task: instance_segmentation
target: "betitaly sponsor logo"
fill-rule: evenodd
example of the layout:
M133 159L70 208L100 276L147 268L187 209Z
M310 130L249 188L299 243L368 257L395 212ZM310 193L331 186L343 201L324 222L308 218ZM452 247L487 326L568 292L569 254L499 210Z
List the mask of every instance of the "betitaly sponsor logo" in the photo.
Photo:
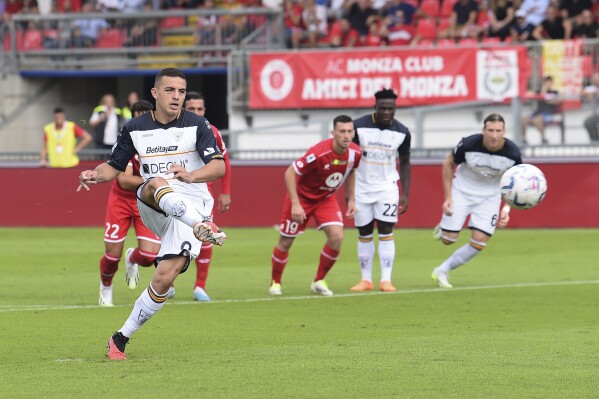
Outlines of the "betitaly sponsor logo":
M151 154L164 153L173 152L177 151L178 147L179 146L167 146L169 147L163 146L155 146L153 147L147 147L146 150L146 154Z

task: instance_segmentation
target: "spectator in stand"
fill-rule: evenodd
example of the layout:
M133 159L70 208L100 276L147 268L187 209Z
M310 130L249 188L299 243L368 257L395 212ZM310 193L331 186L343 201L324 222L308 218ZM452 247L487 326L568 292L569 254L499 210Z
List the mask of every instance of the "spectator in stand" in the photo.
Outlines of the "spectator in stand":
M599 73L596 72L592 74L591 84L583 88L582 93L582 98L592 102L593 106L593 113L584 120L584 126L588 133L592 143L599 144Z
M81 10L82 5L81 4L81 0L57 0L56 3L56 8L58 12L70 13L71 12L80 12Z
M570 39L572 34L572 25L570 21L560 16L556 7L550 4L546 11L546 18L542 21L540 25L536 26L532 36L537 40L552 39L554 40L559 39Z
M5 16L10 17L10 16L20 12L23 8L23 1L21 0L6 0L5 8L4 13L5 11Z
M306 29L302 38L302 41L309 47L316 47L318 39L326 37L328 29L327 22L327 10L325 6L316 4L316 0L304 0L304 7L302 13L302 22Z
M332 47L342 47L349 48L357 46L359 39L359 34L357 30L351 26L349 20L346 18L341 18L333 24L331 29L330 36L330 43Z
M418 43L419 37L415 36L415 29L414 25L405 22L404 14L402 10L398 10L391 16L387 16L385 19L386 23L386 35L388 44L392 46L398 46L413 45Z
M511 35L513 43L524 42L529 41L534 39L532 35L535 28L534 25L527 21L526 16L526 11L520 9L515 12L515 21L510 30Z
M386 27L382 26L381 21L374 21L369 24L368 29L369 29L368 33L364 39L363 45L369 47L377 47L385 45L385 38L387 35Z
M71 43L73 47L90 47L94 46L101 31L110 27L110 26L106 20L102 18L81 18L73 21L73 24L75 36ZM93 3L90 0L82 5L82 13L87 14L95 12Z
M491 0L488 13L489 19L489 24L487 33L489 37L497 37L504 41L510 34L510 29L514 22L514 14L515 10L512 1L506 0Z
M535 126L539 131L541 135L541 140L542 144L548 144L545 133L545 126L546 122L550 121L558 111L560 104L562 100L559 97L559 93L553 86L553 78L549 76L544 77L541 89L537 94L538 99L536 111L529 115L525 115L522 119L522 136L523 144L527 145L526 134L526 130L529 125Z
M361 38L362 43L369 31L368 27L371 23L380 19L380 17L376 10L371 7L370 0L348 0L345 5L346 13L345 15L350 22L351 26L357 30Z
M417 16L421 18L430 18L430 16L420 10L410 3L404 0L390 0L383 9L383 16L391 18L393 25L403 24L408 25L413 24L413 17ZM401 12L402 23L397 21L397 12Z
M119 0L119 12L126 13L130 13L141 12L144 10L145 0Z
M243 15L234 15L226 14L219 17L219 23L221 30L224 45L225 44L235 44L239 43L244 34L244 27L246 23L246 17ZM234 0L223 0L220 8L227 10L241 10L243 6Z
M593 18L592 12L589 10L584 10L581 14L578 20L581 22L575 23L572 36L576 38L598 38L599 25Z
M304 33L302 18L303 7L295 0L285 0L284 5L284 20L286 31L286 37L287 47L292 48L299 48L302 37Z
M593 7L593 0L561 0L559 6L559 10L562 17L569 20L573 23L581 23L582 15L583 11L587 10L590 12Z
M545 18L545 14L547 9L551 2L551 0L523 0L518 10L523 10L526 14L526 21L530 23L535 27L541 24L541 23Z
M458 0L454 5L452 14L451 14L449 22L449 27L439 33L439 38L451 38L455 39L460 38L474 38L478 35L479 29L477 25L478 7L478 3L474 0Z
M125 47L151 46L157 44L158 22L156 19L140 19L130 28L126 39L124 43ZM146 1L144 5L144 10L149 12L154 10L152 1Z
M218 21L217 15L199 15L197 22L197 29L195 37L195 41L196 45L210 45L215 43L215 33ZM216 8L214 0L205 0L204 5L196 8L202 10L215 10Z
M120 0L98 0L96 5L96 9L99 11L104 12L118 12L119 10L120 4ZM94 1L92 0L88 0L88 2ZM82 12L86 12L84 11L82 10Z

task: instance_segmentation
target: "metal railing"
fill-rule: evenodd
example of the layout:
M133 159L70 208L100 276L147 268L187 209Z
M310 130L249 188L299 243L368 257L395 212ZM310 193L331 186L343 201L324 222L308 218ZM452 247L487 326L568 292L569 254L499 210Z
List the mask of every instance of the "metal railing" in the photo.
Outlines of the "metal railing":
M241 47L249 49L270 49L283 47L283 22L281 12L263 8L230 9L149 11L141 13L40 14L15 14L0 33L0 38L4 46L3 56L0 60L10 72L53 69L70 70L82 69L87 70L161 68L165 65L181 67L197 67L226 66L227 57L230 52ZM96 35L86 35L86 27L88 23L99 26Z

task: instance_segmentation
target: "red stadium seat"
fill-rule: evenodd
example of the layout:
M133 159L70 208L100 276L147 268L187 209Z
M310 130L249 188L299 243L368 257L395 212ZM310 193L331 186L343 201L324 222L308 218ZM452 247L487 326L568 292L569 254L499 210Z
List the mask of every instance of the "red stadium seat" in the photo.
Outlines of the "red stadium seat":
M418 40L417 46L428 47L432 46L433 44L433 40L429 39Z
M470 46L477 45L478 43L478 41L474 39L468 38L463 38L459 40L459 44L465 46Z
M439 24L438 28L440 32L448 29L450 25L450 19L448 18L444 18L439 20Z
M437 36L437 29L435 20L429 19L419 19L417 23L416 30L416 34L422 39L435 39Z
M439 14L440 17L447 18L451 16L453 12L453 8L457 0L443 0Z
M164 29L167 28L171 28L182 27L186 26L186 20L184 16L175 16L173 17L167 17L160 20L159 26Z
M489 16L487 11L483 10L482 10L478 12L477 20L477 24L480 26L484 27L488 26L489 22Z
M483 43L488 44L492 44L501 43L501 39L497 37L484 37L482 40Z
M124 40L123 36L118 29L109 29L102 32L99 36L96 42L96 48L118 48L122 47Z
M439 0L422 0L421 4L420 5L420 11L421 11L426 14L430 17L435 18L439 16Z
M583 77L587 78L590 77L593 71L592 61L592 57L589 55L587 55L582 57L582 65Z
M43 48L42 44L42 40L43 40L41 31L36 29L31 29L33 30L28 30L24 33L23 37L22 46L20 49L25 51L30 50L38 50Z
M456 45L456 42L452 39L441 39L437 41L436 45L439 47L452 47Z

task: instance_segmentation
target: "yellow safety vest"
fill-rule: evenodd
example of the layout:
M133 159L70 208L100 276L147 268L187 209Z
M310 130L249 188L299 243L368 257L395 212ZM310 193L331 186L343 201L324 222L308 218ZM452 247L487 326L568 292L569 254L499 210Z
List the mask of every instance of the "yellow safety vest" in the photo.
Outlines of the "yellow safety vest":
M65 121L63 127L60 131L56 130L54 122L45 125L44 130L46 137L46 142L48 155L48 159L50 167L63 168L73 167L79 164L79 158L73 153L77 142L75 134L75 124L69 121Z

